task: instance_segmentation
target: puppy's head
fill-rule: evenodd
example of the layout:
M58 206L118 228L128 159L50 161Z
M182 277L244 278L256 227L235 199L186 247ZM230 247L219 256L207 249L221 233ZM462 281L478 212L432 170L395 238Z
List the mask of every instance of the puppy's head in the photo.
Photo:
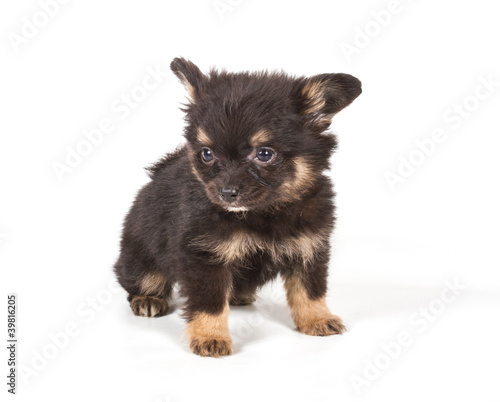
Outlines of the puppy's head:
M329 166L329 158L336 144L334 136L325 134L334 115L347 106L361 93L361 82L348 74L324 74L306 78L294 78L281 73L230 73L213 70L206 76L192 62L177 57L171 64L171 68L187 89L189 102L185 108L187 124L185 134L188 144L193 173L204 186L210 201L229 211L260 210L301 199L314 185L321 172Z

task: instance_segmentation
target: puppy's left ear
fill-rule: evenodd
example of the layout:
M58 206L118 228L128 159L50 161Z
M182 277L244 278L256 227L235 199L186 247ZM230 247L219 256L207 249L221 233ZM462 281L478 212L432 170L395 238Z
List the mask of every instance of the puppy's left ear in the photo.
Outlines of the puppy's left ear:
M301 108L301 114L305 116L307 125L319 132L326 130L330 124L334 115L354 101L362 92L361 83L357 78L347 74L337 73L339 74L323 74L314 76L303 81L300 86Z
M170 65L170 68L179 79L186 89L188 94L188 99L192 104L196 103L197 98L198 98L205 79L206 78L200 70L195 64L190 61L183 58L174 58Z

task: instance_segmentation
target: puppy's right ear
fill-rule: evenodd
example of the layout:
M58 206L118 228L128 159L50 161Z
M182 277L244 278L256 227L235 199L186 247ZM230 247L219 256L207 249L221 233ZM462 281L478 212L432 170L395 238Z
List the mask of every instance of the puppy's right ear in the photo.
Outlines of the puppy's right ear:
M205 77L198 67L193 63L183 58L176 58L170 63L170 68L179 79L186 89L188 94L188 99L190 103L195 104L199 96Z

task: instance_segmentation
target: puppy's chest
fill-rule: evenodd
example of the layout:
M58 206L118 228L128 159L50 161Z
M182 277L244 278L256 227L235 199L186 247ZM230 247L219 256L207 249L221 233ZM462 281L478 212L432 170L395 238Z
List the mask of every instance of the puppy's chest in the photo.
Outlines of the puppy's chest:
M223 263L240 263L258 256L267 256L277 263L289 262L293 260L304 264L311 261L317 253L327 245L329 234L322 230L314 231L308 230L294 231L288 234L278 234L270 230L266 232L259 232L252 230L240 228L236 228L223 235L217 236L213 234L209 234L198 237L195 241L198 248L201 248L213 255L218 262Z

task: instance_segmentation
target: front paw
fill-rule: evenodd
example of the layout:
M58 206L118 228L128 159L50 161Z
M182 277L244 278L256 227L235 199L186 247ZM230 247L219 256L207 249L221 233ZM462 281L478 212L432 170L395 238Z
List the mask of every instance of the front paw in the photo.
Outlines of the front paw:
M318 318L302 324L296 328L303 333L308 335L319 336L326 336L338 334L342 334L346 329L340 317L333 315L326 317Z
M229 355L232 353L232 342L230 338L217 338L199 337L191 339L190 346L192 352L200 356L209 357L219 357Z

